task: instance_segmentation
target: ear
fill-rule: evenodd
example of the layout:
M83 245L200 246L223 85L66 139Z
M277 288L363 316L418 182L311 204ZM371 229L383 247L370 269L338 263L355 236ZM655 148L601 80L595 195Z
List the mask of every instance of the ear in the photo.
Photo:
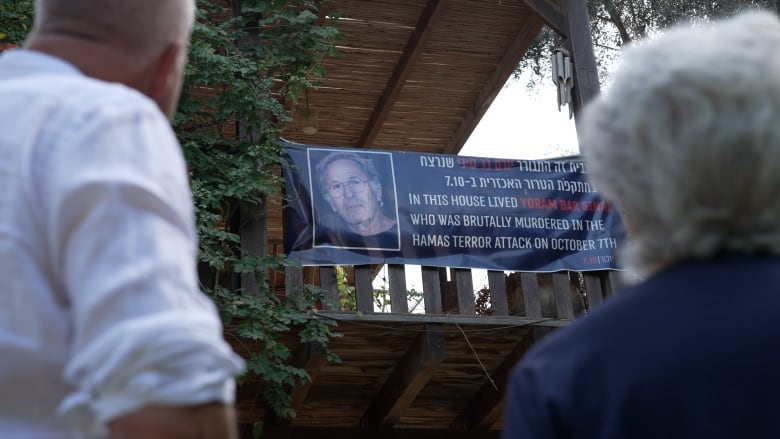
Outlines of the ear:
M371 181L370 179L369 184L377 200L381 200L382 196L382 187L380 182L372 180Z
M166 106L169 96L177 94L175 88L179 86L177 77L180 69L179 63L181 62L185 48L180 42L174 42L167 45L155 61L150 85L149 86L149 96L162 107Z

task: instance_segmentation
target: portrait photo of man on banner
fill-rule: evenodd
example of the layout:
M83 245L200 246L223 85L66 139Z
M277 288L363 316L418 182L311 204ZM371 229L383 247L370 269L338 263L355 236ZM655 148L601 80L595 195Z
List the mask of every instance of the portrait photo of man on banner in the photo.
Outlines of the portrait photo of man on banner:
M393 156L385 152L358 152L350 150L318 149L312 148L309 152L310 179L314 224L314 247L327 247L386 250L400 250L399 228Z

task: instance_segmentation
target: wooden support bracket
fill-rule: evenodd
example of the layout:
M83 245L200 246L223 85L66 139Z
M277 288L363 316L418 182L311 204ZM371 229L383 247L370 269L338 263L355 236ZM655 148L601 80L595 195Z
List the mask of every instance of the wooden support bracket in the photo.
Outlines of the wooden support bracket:
M425 325L425 330L420 334L401 360L365 413L360 423L361 428L370 430L394 424L412 403L418 394L422 390L445 355L444 336L441 325L435 324Z

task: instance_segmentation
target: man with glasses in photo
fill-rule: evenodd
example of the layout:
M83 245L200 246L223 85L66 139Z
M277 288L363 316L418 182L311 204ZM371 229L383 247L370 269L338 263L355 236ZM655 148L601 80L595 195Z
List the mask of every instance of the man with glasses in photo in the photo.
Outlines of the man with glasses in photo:
M319 228L326 228L326 233L317 233L321 236L326 236L330 244L342 247L388 248L397 247L398 238L397 221L388 216L384 211L383 189L376 167L370 159L365 159L354 153L339 151L329 154L318 163L315 170L322 196L335 214Z

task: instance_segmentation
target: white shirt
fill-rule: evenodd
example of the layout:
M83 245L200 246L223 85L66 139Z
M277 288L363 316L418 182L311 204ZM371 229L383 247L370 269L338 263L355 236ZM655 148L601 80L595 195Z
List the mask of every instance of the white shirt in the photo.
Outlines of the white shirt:
M13 50L0 55L0 438L78 438L103 436L107 421L145 405L195 404L210 401L234 402L234 377L244 365L222 338L222 328L214 306L198 289L193 209L183 157L168 122L152 101L130 88L89 79L63 60L27 50Z

